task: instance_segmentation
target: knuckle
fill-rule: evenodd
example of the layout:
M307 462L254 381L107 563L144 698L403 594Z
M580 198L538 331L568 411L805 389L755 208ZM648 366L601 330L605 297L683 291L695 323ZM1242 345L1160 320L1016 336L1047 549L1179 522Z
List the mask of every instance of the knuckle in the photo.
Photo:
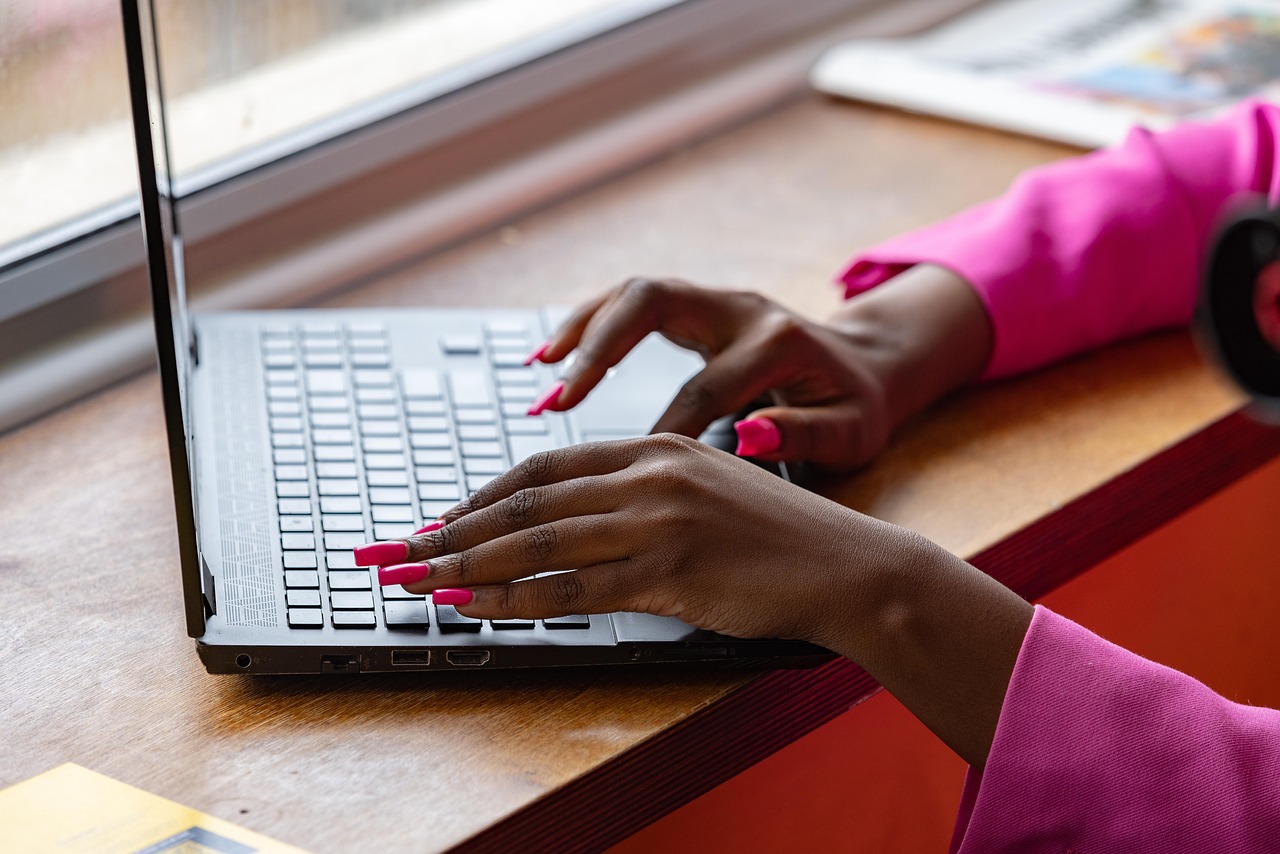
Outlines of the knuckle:
M522 524L532 517L536 512L539 502L537 490L533 488L524 488L514 493L504 504L504 511L507 521L517 525Z
M464 587L469 586L477 580L474 576L475 568L474 563L470 555L466 550L455 555L453 561L453 571L459 585Z
M638 303L646 303L660 297L668 289L668 283L663 280L646 277L633 277L625 282L621 289L621 298Z
M540 452L529 457L520 465L525 481L536 486L549 482L555 478L555 473L562 463L564 452L560 450L553 450Z
M557 608L569 610L574 608L583 600L586 588L576 572L568 572L556 575L551 579L550 590L552 601Z
M524 534L520 543L521 556L529 563L542 563L551 559L557 553L559 536L556 529L548 524L531 529Z
M775 312L765 322L765 334L768 342L779 344L791 344L809 338L809 329L803 320L788 312Z

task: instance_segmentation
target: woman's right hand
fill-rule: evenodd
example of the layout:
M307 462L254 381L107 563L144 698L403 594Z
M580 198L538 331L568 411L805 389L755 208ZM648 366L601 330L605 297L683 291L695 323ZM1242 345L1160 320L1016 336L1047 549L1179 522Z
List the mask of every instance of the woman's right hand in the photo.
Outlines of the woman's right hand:
M579 308L534 356L551 364L576 354L546 408L560 412L576 405L645 337L655 330L679 345L700 353L707 365L680 389L652 430L697 437L716 419L739 411L767 395L774 403L754 410L738 424L739 454L769 460L807 460L836 471L861 465L877 455L901 420L962 384L976 378L987 362L992 336L985 311L969 284L944 269L923 265L908 270L888 284L848 301L839 313L825 324L811 321L755 293L704 288L673 279L634 279Z

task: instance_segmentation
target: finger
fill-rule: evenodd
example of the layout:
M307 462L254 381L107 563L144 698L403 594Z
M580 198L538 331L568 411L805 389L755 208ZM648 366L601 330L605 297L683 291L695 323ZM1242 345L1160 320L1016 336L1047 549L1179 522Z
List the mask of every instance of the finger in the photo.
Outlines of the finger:
M670 432L697 438L715 419L742 409L764 393L784 381L786 365L770 356L767 350L743 339L736 342L709 360L703 370L696 374L683 385L653 427L652 433Z
M546 572L556 572L609 562L628 557L629 535L635 535L623 527L616 513L601 513L563 519L550 523L536 525L480 542L474 546L430 559L426 577L403 585L412 593L421 594L444 588L467 588L511 582Z
M617 290L610 290L576 308L551 336L528 357L526 365L536 361L547 363L557 363L577 347L583 332L593 316L615 296Z
M849 469L864 463L873 456L877 445L871 435L864 409L856 402L843 402L832 406L799 407L772 407L756 410L734 425L739 438L738 455L773 461L792 461L805 460L833 469Z
M483 586L470 589L471 601L457 608L464 615L480 619L505 619L510 618L543 619L574 614L600 614L618 611L633 612L658 612L657 599L645 590L642 568L631 558L501 586Z

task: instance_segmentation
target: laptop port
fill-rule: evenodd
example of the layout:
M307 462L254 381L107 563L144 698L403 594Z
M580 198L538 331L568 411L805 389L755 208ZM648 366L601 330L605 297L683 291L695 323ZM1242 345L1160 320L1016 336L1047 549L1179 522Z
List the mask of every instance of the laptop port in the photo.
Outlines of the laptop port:
M321 672L358 672L361 668L361 657L357 655L323 655L321 659Z
M235 660L236 666L242 669L246 669L251 666L252 660L250 655L243 653L237 656Z
M431 652L428 650L393 650L391 654L391 661L393 666L429 666L431 662Z
M490 661L491 653L487 650L451 650L446 652L446 659L450 665L461 667L477 667L486 665Z

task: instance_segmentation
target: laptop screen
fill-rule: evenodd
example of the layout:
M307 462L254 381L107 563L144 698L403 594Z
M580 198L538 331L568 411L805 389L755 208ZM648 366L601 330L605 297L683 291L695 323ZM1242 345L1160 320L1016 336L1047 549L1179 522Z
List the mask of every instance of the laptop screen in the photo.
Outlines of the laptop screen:
M150 0L121 0L124 36L139 173L141 213L153 307L178 525L188 631L194 638L204 634L205 613L213 609L200 590L202 576L195 529L195 515L187 388L196 346L187 315L181 239L173 196L154 13Z

